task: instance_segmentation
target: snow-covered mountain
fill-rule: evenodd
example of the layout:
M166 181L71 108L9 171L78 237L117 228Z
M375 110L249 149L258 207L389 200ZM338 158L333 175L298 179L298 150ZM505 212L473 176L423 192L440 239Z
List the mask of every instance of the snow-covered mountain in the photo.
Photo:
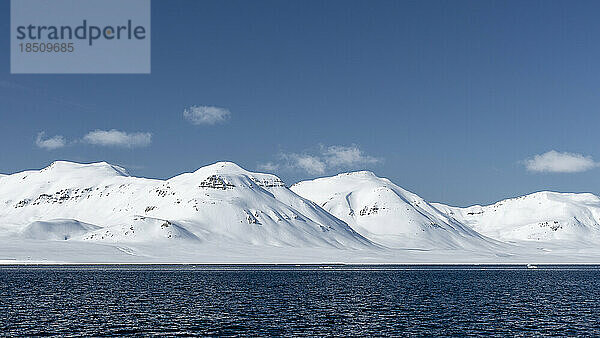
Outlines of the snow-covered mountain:
M285 246L294 247L366 248L374 245L342 222L312 202L304 199L289 190L279 178L273 175L248 172L231 162L219 162L167 180L160 180L131 177L125 169L105 163L82 164L58 161L44 169L27 171L3 177L0 183L0 234L21 238L106 243L138 243L187 242L232 245Z
M486 206L473 206L465 208L452 207L437 203L432 203L435 207L458 221L487 236L504 241L519 241L550 242L568 244L600 243L600 197L587 193L561 193L544 191L516 198L508 199Z
M498 243L481 235L441 212L417 195L398 186L387 179L378 177L367 171L359 171L335 176L300 182L292 186L291 190L304 197L313 201L338 218L344 221L359 233L373 241L394 248L418 248L431 249L450 248L483 249L496 246Z
M544 192L499 202L493 205L459 208L428 202L385 179L364 171L344 174L297 183L288 189L277 176L250 172L230 162L220 162L165 180L132 177L123 168L103 162L87 164L58 161L41 170L31 170L0 177L0 263L25 262L109 262L280 263L358 262L362 263L533 262L597 262L600 258L600 198L590 194L568 194Z

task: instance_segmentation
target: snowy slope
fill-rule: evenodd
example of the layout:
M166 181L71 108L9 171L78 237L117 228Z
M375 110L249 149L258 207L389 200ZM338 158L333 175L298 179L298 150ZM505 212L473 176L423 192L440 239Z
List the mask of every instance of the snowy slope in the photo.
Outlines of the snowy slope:
M346 222L359 233L373 241L395 248L415 248L434 249L451 248L488 249L498 244L488 239L444 214L415 194L405 190L384 178L380 178L367 171L359 171L335 176L300 182L292 186L291 190L304 197L317 203L332 214Z
M68 240L74 237L82 236L92 231L100 229L100 227L90 224L80 222L75 220L67 219L54 219L56 220L41 221L37 221L30 224L22 230L22 235L24 238L41 240Z
M59 161L41 170L27 171L3 177L0 183L0 233L6 235L19 234L33 222L66 219L98 226L102 228L84 236L68 236L70 241L88 241L114 243L131 243L186 240L200 244L204 243L243 244L270 246L358 248L372 247L371 243L351 229L348 225L332 216L313 203L302 198L290 191L277 176L249 172L232 163L221 162L201 168L195 172L183 174L164 181L132 177L122 168L106 163L81 164Z
M199 241L198 237L183 227L171 221L141 216L134 216L130 222L120 225L96 229L92 232L87 232L77 239L85 241L116 243L156 242L181 241L179 240L194 242Z
M587 193L561 193L544 191L516 198L508 199L486 206L473 206L465 208L452 207L441 204L433 204L439 209L443 211L448 215L469 226L481 233L496 239L506 241L526 241L564 243L598 243L600 239L600 197Z

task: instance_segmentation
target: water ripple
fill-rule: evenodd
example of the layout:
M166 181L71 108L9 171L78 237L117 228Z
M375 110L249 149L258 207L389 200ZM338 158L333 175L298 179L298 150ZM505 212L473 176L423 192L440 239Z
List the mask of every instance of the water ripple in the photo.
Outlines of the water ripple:
M243 270L215 270L168 268L157 269L57 268L0 268L0 333L8 335L217 335L221 336L244 335L292 336L335 335L343 336L388 335L425 335L460 336L469 335L516 336L545 335L554 336L581 335L600 336L600 271L595 269L530 271L524 270L455 270L451 269L322 271L316 270Z

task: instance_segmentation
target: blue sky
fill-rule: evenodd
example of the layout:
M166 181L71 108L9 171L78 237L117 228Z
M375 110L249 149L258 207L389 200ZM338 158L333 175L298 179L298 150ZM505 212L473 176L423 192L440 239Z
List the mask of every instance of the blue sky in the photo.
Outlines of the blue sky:
M134 175L165 178L221 160L232 160L250 170L271 169L290 184L298 180L366 168L430 200L460 205L488 202L540 190L551 190L600 193L598 139L600 96L600 31L599 2L535 1L152 1L152 73L148 75L9 75L9 1L0 1L0 44L6 47L0 57L0 173L10 173L30 168L40 168L58 159L88 162L101 160L125 166Z

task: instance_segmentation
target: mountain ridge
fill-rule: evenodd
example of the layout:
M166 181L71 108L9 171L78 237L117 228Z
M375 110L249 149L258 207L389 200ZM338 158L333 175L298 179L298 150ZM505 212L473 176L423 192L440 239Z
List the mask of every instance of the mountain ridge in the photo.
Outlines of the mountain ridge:
M289 187L276 175L249 171L232 162L221 161L163 180L131 176L124 168L104 162L82 163L56 161L43 169L24 171L0 177L0 255L24 257L35 255L41 259L56 257L63 261L72 261L74 257L56 253L57 248L101 261L187 261L198 262L230 260L260 263L281 258L288 262L304 261L304 256L313 259L371 262L483 262L511 262L530 258L557 260L572 257L594 261L600 259L600 251L595 249L600 241L600 197L589 193L562 193L545 191L500 201L492 205L462 208L429 202L417 195L370 171L356 171L296 183Z
M196 236L217 242L222 241L257 245L294 246L324 246L356 248L369 247L374 245L342 222L329 214L312 202L304 199L290 191L276 175L252 173L231 162L218 162L201 168L191 173L184 173L165 180L131 177L121 168L103 162L84 164L58 161L43 169L17 173L5 178L0 186L0 204L5 206L0 212L0 220L3 226L14 232L33 222L64 218L97 225L103 228L130 226L132 217L139 216L161 219L185 228Z

